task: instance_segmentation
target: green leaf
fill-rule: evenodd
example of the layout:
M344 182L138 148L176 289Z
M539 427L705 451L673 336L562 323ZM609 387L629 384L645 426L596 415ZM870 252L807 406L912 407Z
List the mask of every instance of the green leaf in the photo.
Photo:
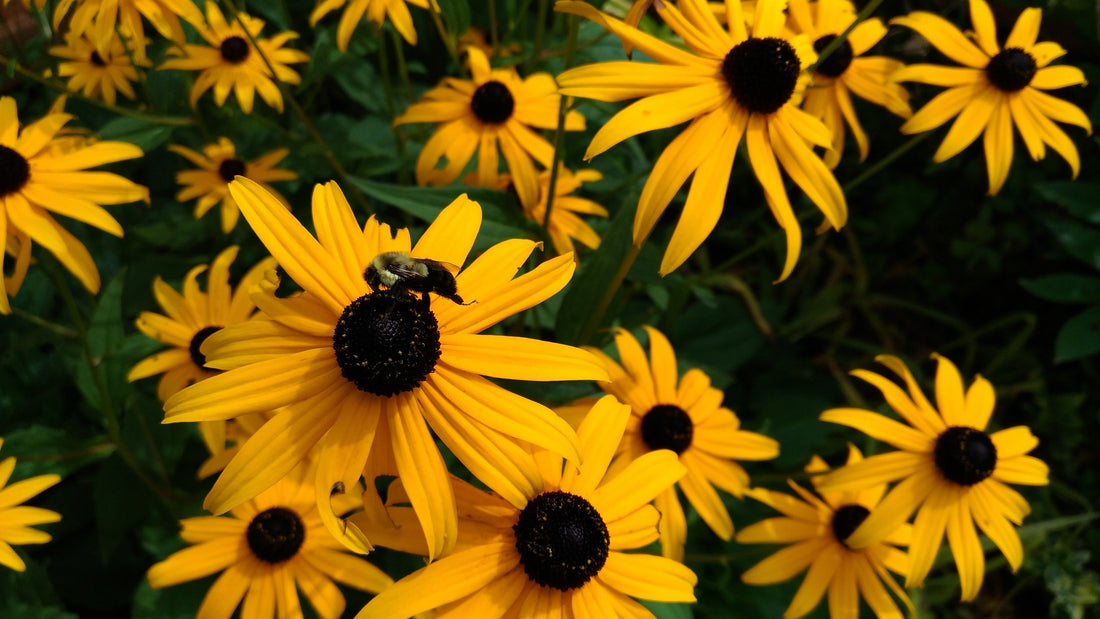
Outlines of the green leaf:
M1100 224L1100 202L1096 198L1100 193L1100 183L1077 181L1055 181L1038 184L1034 187L1035 191L1047 201L1058 205L1064 208L1071 214L1086 221L1096 224Z
M1039 215L1047 227L1052 232L1059 243L1073 256L1089 265L1096 270L1100 270L1100 230L1079 221L1048 213Z
M1055 345L1055 362L1059 363L1074 360L1095 354L1100 351L1100 305L1095 305L1066 321L1057 335Z
M444 21L447 27L448 32L455 40L469 29L471 21L471 17L470 4L468 0L437 0Z
M172 127L133 117L119 117L109 122L100 129L99 134L102 139L128 142L136 145L146 152L152 150L169 139L172 131Z
M146 517L152 500L149 490L122 461L121 457L116 455L106 460L97 472L93 488L93 508L95 512L99 542L99 548L105 563L110 563L111 557L125 538L134 534Z
M33 425L26 428L13 431L5 435L2 456L14 456L18 458L18 478L25 478L50 473L58 474L65 478L86 465L99 461L113 453L114 449L105 435L84 436L76 437L61 429L39 425Z
M616 274L632 246L634 206L620 209L613 217L597 251L585 255L580 268L567 289L557 319L555 331L560 342L577 345L584 344L585 331L591 318L595 313L607 290L609 283L614 281ZM593 325L595 330L606 323L609 314L605 314L600 324Z
M124 340L121 305L125 268L116 275L102 291L90 320L87 335L91 356L90 363L95 364L96 373L89 366L89 360L81 359L76 364L76 381L85 398L95 410L101 411L108 403L104 402L100 379L105 384L112 407L117 405L129 391L126 375L130 363L124 363L117 353Z
M1059 273L1033 278L1023 278L1018 281L1026 290L1043 299L1058 303L1100 303L1100 278L1096 277L1069 273Z
M445 187L415 187L393 185L352 177L351 181L368 196L397 208L428 223L433 222L442 209L463 193L482 206L483 220L476 247L482 248L509 238L527 238L533 235L526 228L526 221L514 200L510 200L504 192L483 188L452 185ZM511 202L506 209L501 202Z

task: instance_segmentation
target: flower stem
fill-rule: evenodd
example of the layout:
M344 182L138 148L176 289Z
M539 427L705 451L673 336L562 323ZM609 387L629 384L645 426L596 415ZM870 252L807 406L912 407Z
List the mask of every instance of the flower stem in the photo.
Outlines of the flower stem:
M565 157L565 148L564 143L565 127L570 97L559 95L559 107L556 131L554 135L554 150L547 193L546 205L542 223L543 228L548 230L553 205L556 194L556 186L558 181L560 165ZM570 15L568 21L568 36L564 61L564 70L570 69L573 61L577 42L578 17Z
M857 187L873 177L882 170L931 135L931 132L925 132L913 137L880 160L876 162L854 179L843 185L842 189L844 194L848 194Z
M538 62L542 49L546 26L546 21L549 5L548 0L539 0L536 15L535 31L532 50L525 63L525 73L529 73L533 71Z
M624 256L617 270L608 285L603 296L586 323L579 339L578 345L587 344L595 333L603 317L621 286L626 276L640 253L642 244L633 244Z

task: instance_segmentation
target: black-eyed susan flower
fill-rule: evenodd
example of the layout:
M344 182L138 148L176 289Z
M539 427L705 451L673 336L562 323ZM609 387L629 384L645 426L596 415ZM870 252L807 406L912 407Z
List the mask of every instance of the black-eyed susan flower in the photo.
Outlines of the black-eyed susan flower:
M659 513L648 503L685 473L672 451L660 450L645 455L614 476L607 469L630 416L629 409L608 396L599 401L578 428L582 459L579 466L546 451L513 460L535 484L522 495L507 499L453 478L454 492L460 497L462 510L456 551L401 579L366 605L357 617L364 619L403 618L438 608L440 616L471 617L557 616L564 617L652 617L651 613L632 598L670 602L693 602L696 577L689 568L668 558L624 552L656 541ZM380 528L409 521L407 508L391 507Z
M282 113L283 107L282 95L275 80L289 84L299 84L300 76L286 65L308 61L309 57L305 52L284 47L287 42L298 37L296 32L286 31L269 38L259 38L265 22L241 12L229 24L215 3L207 1L206 6L206 24L196 24L200 34L209 45L186 44L181 51L171 49L169 53L181 53L183 57L167 59L159 69L201 70L191 90L190 103L195 106L199 97L208 89L213 88L215 103L219 106L223 105L232 90L243 112L251 113L256 92L270 106ZM268 68L269 63L275 75Z
M60 521L61 517L58 513L46 509L22 505L25 502L58 483L61 478L55 474L40 475L9 484L17 461L13 456L0 460L0 564L16 571L25 571L27 565L11 546L17 545L42 544L51 541L51 536L45 532L34 529L35 525L46 524ZM0 438L0 448L3 444L3 438Z
M920 586L929 571L945 532L959 571L962 599L969 602L978 594L984 575L984 558L975 523L1003 553L1014 572L1023 562L1023 548L1015 528L1030 511L1027 500L1007 484L1047 485L1049 468L1039 459L1027 455L1039 442L1025 425L990 433L985 432L996 402L992 385L979 374L967 390L954 363L939 355L935 383L936 408L928 401L903 361L884 354L876 359L905 381L909 391L908 396L897 384L875 373L856 369L852 374L879 388L890 407L908 422L908 426L871 411L852 408L831 409L820 415L823 420L854 427L875 439L897 447L900 451L873 456L825 475L818 481L818 489L825 492L858 489L901 480L846 541L849 548L866 548L887 537L917 510L909 553L906 587Z
M1049 146L1065 159L1076 178L1080 165L1079 155L1072 141L1054 121L1076 125L1091 133L1091 122L1080 109L1043 91L1085 84L1085 76L1079 68L1065 65L1047 66L1066 53L1056 42L1036 42L1042 17L1040 8L1028 8L1021 13L1002 48L998 44L994 18L985 0L971 0L969 5L973 34L970 39L946 19L932 13L917 11L890 21L915 30L947 57L964 66L952 67L929 64L909 65L895 74L892 79L949 87L918 110L900 129L905 134L924 133L956 118L933 158L936 163L949 159L983 136L990 195L998 193L1007 178L1014 152L1013 126L1018 130L1031 159L1038 160L1045 156L1045 147Z
M417 44L417 35L411 14L408 8L409 4L425 9L429 8L428 0L320 0L308 18L312 28L328 13L346 6L337 28L337 44L340 51L346 51L348 44L355 29L365 17L380 29L384 21L388 17L393 26L410 45Z
M191 0L59 0L53 14L53 29L60 32L63 21L69 16L66 28L74 34L88 33L100 54L108 54L121 32L127 39L127 45L137 59L145 59L146 38L142 16L146 18L161 35L179 44L184 44L186 37L180 22L180 17L196 26L202 23L202 14Z
M799 497L759 488L748 489L745 494L781 512L784 516L767 519L744 528L735 537L739 543L790 544L742 574L742 581L754 585L768 585L786 581L805 570L807 574L782 617L796 619L813 611L827 591L830 616L834 619L859 619L859 599L864 599L876 617L903 617L890 592L914 613L911 601L887 570L904 575L908 559L898 547L908 545L912 530L910 524L902 524L883 540L864 548L852 549L846 543L846 539L879 503L886 489L886 484L879 484L857 491L819 492L817 497L789 479L789 484ZM815 456L806 470L812 474L829 470L824 461ZM850 445L848 463L860 462L862 454Z
M325 619L342 617L346 602L335 581L374 594L394 582L385 573L367 561L348 553L327 530L317 512L311 480L303 469L299 469L252 500L234 509L229 517L190 517L181 521L183 540L193 545L152 566L146 577L153 588L168 587L221 572L210 588L197 612L197 617L231 617L238 606L243 604L241 616L259 619L303 616L298 590L305 595L316 614Z
M629 406L632 412L612 472L655 450L667 449L675 452L688 471L677 485L708 527L723 540L730 540L735 530L731 517L716 487L740 498L749 484L749 475L735 460L767 460L779 456L779 445L774 439L741 429L739 419L733 411L722 406L723 393L711 386L709 377L699 369L690 369L680 379L675 353L666 337L654 328L646 327L650 348L649 360L638 342L630 332L620 328L614 336L621 364L597 349L589 349L602 360L612 379L599 386ZM678 560L682 560L687 532L686 518L675 487L669 487L657 495L655 505L662 515L661 542L663 555Z
M58 133L73 116L59 112L51 112L39 120L20 129L15 99L3 96L0 101L0 243L8 244L12 238L21 251L28 251L32 241L48 250L92 293L99 291L100 279L93 259L81 242L58 223L51 214L57 214L77 220L119 237L123 235L122 226L100 205L119 204L148 199L148 189L114 173L85 170L92 167L139 157L143 154L140 148L129 143L91 140L80 137L59 137ZM0 313L11 313L8 294L15 294L6 284L4 294L0 294Z
M116 93L120 93L128 99L135 99L136 95L131 84L139 79L135 66L151 67L151 62L134 55L134 63L126 52L120 39L116 37L110 40L106 54L101 54L88 34L78 34L71 31L65 34L65 45L50 47L50 54L66 60L58 64L57 76L69 78L66 86L70 91L79 92L90 98L99 97L110 106L116 103Z
M605 101L640 99L615 115L596 133L584 156L589 159L631 136L688 122L689 126L674 139L657 160L641 194L633 230L635 245L641 245L682 185L694 174L685 205L658 270L665 275L680 266L713 230L721 214L735 154L743 138L752 170L763 187L766 201L787 237L787 257L779 279L789 276L801 252L802 232L786 193L781 168L801 188L836 230L843 226L847 217L846 199L831 172L813 151L813 146L832 148L832 135L823 123L797 107L804 69L817 59L810 40L804 34L784 39L784 0L762 0L755 4L750 33L740 2L729 2L728 28L723 28L703 0L682 0L676 7L670 2L655 3L659 15L687 44L689 51L665 43L598 11L586 2L559 1L554 9L591 19L654 59L659 64L621 61L597 63L568 70L557 78L561 94Z
M289 152L289 148L278 148L252 161L246 161L238 157L235 145L228 138L220 137L216 143L204 146L201 153L179 145L170 145L168 149L184 157L200 169L177 172L176 182L185 186L175 198L182 202L198 198L194 213L196 218L201 218L214 206L220 204L220 217L222 232L229 233L236 225L239 218L239 210L228 190L228 184L238 175L254 180L275 196L289 209L286 200L267 183L272 181L291 180L298 178L294 171L275 168Z
M217 373L205 367L205 358L200 349L206 339L223 328L249 320L256 309L250 295L251 290L276 264L273 258L264 259L251 269L241 280L236 290L230 285L230 267L238 253L238 247L232 246L221 252L209 265L198 265L187 272L179 293L158 276L153 284L154 295L165 314L142 311L134 324L142 334L172 347L139 361L129 372L127 380L134 381L160 374L156 395L162 401L184 388ZM207 291L201 290L197 278L207 273Z
M806 90L802 108L823 121L833 135L833 149L825 151L824 162L831 168L835 168L843 154L846 125L850 127L860 153L860 161L866 160L869 149L869 140L860 123L851 99L852 94L882 107L903 118L909 118L912 113L908 103L908 92L899 84L888 77L903 66L901 62L890 57L864 55L886 35L886 28L878 18L864 20L856 25L839 46L818 64L812 74L812 83ZM814 50L820 53L855 22L857 15L849 0L821 0L811 3L807 0L790 0L790 18L798 31L812 38Z
M417 160L416 175L419 185L445 185L457 179L476 152L477 160L475 179L478 186L495 187L499 186L499 158L502 153L522 204L529 206L538 201L538 175L532 159L549 169L554 157L552 144L533 129L556 129L560 97L554 78L543 72L521 79L514 68L492 70L485 54L475 46L467 49L472 81L449 78L423 95L421 100L394 121L395 125L410 123L442 123L423 147ZM573 110L566 115L565 130L584 130L584 117ZM444 168L437 167L441 161L446 161Z
M527 240L511 240L494 245L453 278L454 289L447 296L405 287L393 279L372 289L366 271L400 255L404 266L414 271L413 260L429 260L442 271L444 263L459 269L466 261L481 223L481 206L462 195L441 211L414 247L407 229L394 230L371 217L362 229L337 184L317 185L313 195L314 238L277 200L256 183L240 177L229 189L251 226L288 275L305 291L299 296L276 298L277 281L266 281L253 299L267 318L229 327L208 338L202 349L208 367L229 370L177 393L166 402L166 422L229 419L246 413L278 412L249 439L219 478L204 504L218 514L267 488L315 449L318 460L317 498L324 504L335 482L351 487L362 473L368 455L386 454L404 481L434 557L454 546L457 511L444 464L429 427L477 477L513 498L529 490L532 482L510 463L522 444L540 446L575 460L578 448L573 430L551 410L499 387L482 376L526 380L607 380L607 374L594 357L581 349L527 338L479 334L482 330L555 294L569 281L575 266L571 255L551 259L522 276L514 276L538 244Z

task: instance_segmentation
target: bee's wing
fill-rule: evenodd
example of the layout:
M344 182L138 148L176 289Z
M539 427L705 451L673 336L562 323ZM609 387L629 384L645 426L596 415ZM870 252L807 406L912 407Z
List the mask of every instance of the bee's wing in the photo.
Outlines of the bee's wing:
M387 270L395 275L402 278L417 279L423 279L425 276L415 270L398 264L392 264L387 266Z
M452 263L427 259L419 259L431 268L444 270L455 276L457 276L462 268Z

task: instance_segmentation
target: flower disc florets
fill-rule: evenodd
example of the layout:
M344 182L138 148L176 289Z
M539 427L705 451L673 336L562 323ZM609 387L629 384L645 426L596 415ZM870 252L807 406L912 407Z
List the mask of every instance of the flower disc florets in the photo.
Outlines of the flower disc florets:
M205 367L206 357L200 351L201 346L205 340L215 333L224 328L220 326L208 326L196 332L191 341L189 346L189 350L192 361L200 368Z
M243 38L239 36L231 36L223 40L219 47L222 58L227 62L234 64L239 64L243 62L248 58L250 51L248 42Z
M223 180L227 183L233 181L237 175L245 175L246 167L243 161L233 158L224 160L219 164L218 173Z
M986 433L969 427L955 426L946 429L937 439L934 451L935 464L946 479L955 483L966 486L977 484L991 475L996 467L997 459L996 447Z
M723 61L721 71L736 101L751 112L769 114L776 111L789 101L794 92L800 71L800 60L793 47L785 40L773 37L751 38L733 47Z
M478 119L487 124L501 124L510 118L514 110L515 104L513 96L507 87L501 82L493 80L480 85L474 93L471 100L471 109Z
M4 145L0 145L0 197L15 193L21 189L29 179L30 175L29 163L23 156L16 151Z
M834 512L831 524L834 536L838 542L846 546L846 541L851 535L868 516L871 512L865 507L858 504L848 504L839 508Z
M250 521L246 533L246 540L253 554L260 560L270 564L277 564L293 558L305 541L305 528L299 516L292 510L281 507L272 507L258 514Z
M1037 71L1037 64L1033 56L1019 48L1007 48L998 53L991 59L986 68L986 75L990 83L1003 92L1017 92L1030 84Z
M650 409L641 420L641 438L651 450L664 449L669 449L680 455L692 444L694 425L689 415L680 406L669 404L659 404Z
M602 517L586 499L571 493L560 491L550 491L539 495L530 501L522 511L513 529L516 539L516 547L526 574L533 581L541 585L564 591L579 588L600 571L607 559L610 545L610 536Z
M831 78L839 77L849 68L854 56L850 42L846 39L821 62L817 66L814 72ZM838 37L834 33L818 38L813 45L815 52L820 53Z
M441 353L439 325L427 301L404 291L386 289L367 294L354 301L345 308L335 328L333 339L334 351L343 376L365 392L386 397L413 390L432 373Z

